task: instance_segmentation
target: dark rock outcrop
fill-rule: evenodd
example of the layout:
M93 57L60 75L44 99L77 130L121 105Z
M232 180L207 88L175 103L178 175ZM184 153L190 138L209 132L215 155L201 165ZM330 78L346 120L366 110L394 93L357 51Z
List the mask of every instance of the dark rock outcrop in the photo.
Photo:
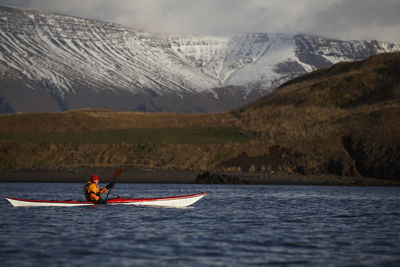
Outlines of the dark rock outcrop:
M236 176L231 176L224 174L212 173L208 172L204 172L200 174L199 174L195 180L194 183L201 184L249 184L249 181L243 179Z
M400 146L384 146L379 144L367 142L366 140L354 140L352 136L345 136L343 139L343 144L349 155L354 160L358 172L365 177L370 177L386 179L399 180L400 178Z
M231 168L233 167L240 168L241 171L271 171L281 169L287 169L294 165L293 160L299 156L297 155L293 155L286 149L279 146L273 146L269 148L268 154L261 155L256 157L250 157L244 152L236 157L220 163L219 167L226 168Z

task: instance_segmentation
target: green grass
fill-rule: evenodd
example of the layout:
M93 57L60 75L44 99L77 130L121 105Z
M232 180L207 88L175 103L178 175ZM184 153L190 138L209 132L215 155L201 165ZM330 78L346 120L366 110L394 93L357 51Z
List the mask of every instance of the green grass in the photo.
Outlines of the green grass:
M243 132L238 128L163 128L161 129L136 129L110 130L74 133L26 133L0 134L0 141L15 142L52 143L90 144L91 143L103 144L118 143L141 144L147 143L158 144L215 144L238 143L243 143L251 141L255 136Z

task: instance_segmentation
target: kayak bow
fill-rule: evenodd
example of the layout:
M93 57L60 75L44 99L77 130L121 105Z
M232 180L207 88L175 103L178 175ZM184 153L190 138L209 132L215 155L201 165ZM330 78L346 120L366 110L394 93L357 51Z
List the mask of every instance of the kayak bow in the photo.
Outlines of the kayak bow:
M191 195L177 196L158 198L119 198L119 197L107 200L107 204L114 205L120 204L129 205L161 206L166 207L185 207L190 205L196 202L206 195L206 193L200 193ZM48 200L40 200L22 199L10 197L5 197L14 207L27 206L56 206L61 207L84 206L97 205L91 202L85 201L72 201L68 200L64 201Z

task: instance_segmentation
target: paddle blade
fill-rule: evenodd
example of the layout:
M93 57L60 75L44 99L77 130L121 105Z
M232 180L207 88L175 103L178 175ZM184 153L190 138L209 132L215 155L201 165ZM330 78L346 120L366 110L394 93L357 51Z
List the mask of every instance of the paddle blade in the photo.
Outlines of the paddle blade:
M117 170L116 171L114 174L114 178L116 178L122 173L122 169L121 168Z

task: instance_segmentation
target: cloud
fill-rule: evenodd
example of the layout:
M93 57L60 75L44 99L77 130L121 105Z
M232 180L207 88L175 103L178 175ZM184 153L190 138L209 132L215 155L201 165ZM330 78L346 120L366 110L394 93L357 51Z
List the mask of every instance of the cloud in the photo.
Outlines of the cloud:
M308 24L306 29L311 32L322 34L326 32L333 36L341 38L350 39L356 38L359 39L371 39L400 41L400 1L396 0L341 0L331 4L329 7L316 13Z
M71 0L67 1L57 0L0 0L0 5L9 5L59 13L120 23L136 29L153 33L172 34L189 34L224 35L253 32L282 33L306 33L344 39L374 39L400 42L400 0L279 0L152 0Z

